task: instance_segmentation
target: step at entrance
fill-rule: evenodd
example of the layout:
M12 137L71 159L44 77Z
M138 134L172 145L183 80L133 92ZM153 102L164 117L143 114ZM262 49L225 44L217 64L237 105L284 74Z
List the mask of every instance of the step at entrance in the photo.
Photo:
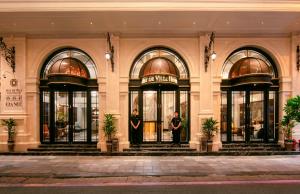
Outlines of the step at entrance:
M242 156L244 154L242 153L253 152L276 152L285 150L281 147L281 146L276 143L232 143L228 144L223 144L221 149L218 151L224 153L229 153L233 152L237 153L241 153Z
M96 144L42 144L37 148L32 148L28 149L28 153L34 155L100 155L100 150L98 149Z
M178 145L172 146L172 144L142 144L139 146L130 146L130 148L122 150L124 151L124 154L133 155L145 156L149 155L150 156L170 156L174 155L175 156L179 155L183 156L183 155L187 156L192 155L190 156L197 155L198 152L194 149L190 148L188 144L181 144L179 147Z

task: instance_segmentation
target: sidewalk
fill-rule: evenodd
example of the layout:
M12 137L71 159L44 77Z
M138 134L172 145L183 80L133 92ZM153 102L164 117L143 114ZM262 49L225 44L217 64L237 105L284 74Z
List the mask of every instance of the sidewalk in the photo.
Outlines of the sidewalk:
M133 182L137 183L148 182L162 182L217 181L240 180L300 180L300 155L293 156L186 156L182 157L166 156L161 157L133 156L124 156L114 157L102 156L98 157L86 156L0 156L0 184L27 184L31 183L40 184L67 183L74 184L86 182L90 184L95 183L124 183Z

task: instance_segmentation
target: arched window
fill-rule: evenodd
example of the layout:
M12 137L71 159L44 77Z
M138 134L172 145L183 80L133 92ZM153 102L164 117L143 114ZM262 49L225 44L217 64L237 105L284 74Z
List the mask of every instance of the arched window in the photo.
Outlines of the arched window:
M265 52L259 49L252 47L247 47L238 49L229 55L224 63L222 71L222 80L221 87L222 91L221 106L221 137L223 142L234 142L238 141L255 142L261 142L278 141L278 103L279 97L278 92L279 88L278 75L276 65L270 56Z
M188 79L189 75L188 70L184 61L180 55L179 55L174 51L170 49L163 47L157 47L155 48L151 48L146 50L139 55L134 62L130 74L130 79L139 79L139 74L142 67L145 63L146 62L151 59L154 58L160 57L168 59L176 66L179 72L180 78L181 79Z
M41 79L47 79L47 76L51 67L52 67L54 63L56 63L61 60L66 59L68 59L77 60L77 61L82 63L88 70L90 79L96 79L97 75L96 65L95 64L91 58L85 53L82 51L78 49L72 48L69 48L65 49L59 50L55 52L48 58L46 63L43 67L41 77Z
M73 143L77 142L86 143L92 143L98 140L99 113L98 90L96 68L95 64L91 58L84 52L75 48L64 48L49 55L42 68L40 80L40 87L41 97L40 102L41 106L41 127L40 125L41 139L41 143Z
M130 93L129 100L130 107L129 112L129 116L136 109L138 110L139 114L142 118L142 136L143 142L170 142L172 139L172 134L170 128L170 123L174 113L174 111L178 111L180 116L182 119L181 142L188 142L189 138L189 93L190 89L189 76L189 72L186 64L182 57L175 51L171 49L163 47L154 47L146 50L137 56L132 65L130 73L129 89ZM129 133L131 126L129 123Z

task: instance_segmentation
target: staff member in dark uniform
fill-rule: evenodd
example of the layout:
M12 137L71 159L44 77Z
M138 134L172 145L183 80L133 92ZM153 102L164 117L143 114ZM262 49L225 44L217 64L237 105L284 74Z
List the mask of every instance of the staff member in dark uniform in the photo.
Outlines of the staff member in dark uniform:
M181 123L181 118L179 116L178 111L175 111L174 114L174 116L171 121L172 130L173 138L173 145L174 145L178 144L176 145L180 146L180 139Z
M140 141L140 126L141 120L137 113L137 109L134 109L132 115L130 119L131 130L132 144L140 145L138 144L142 143Z

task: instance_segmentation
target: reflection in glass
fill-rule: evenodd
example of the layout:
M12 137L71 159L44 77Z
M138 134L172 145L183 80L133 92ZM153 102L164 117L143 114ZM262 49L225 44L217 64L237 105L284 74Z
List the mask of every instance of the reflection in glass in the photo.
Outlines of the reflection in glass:
M42 116L43 130L43 141L45 142L49 142L50 140L50 108L50 92L46 91L43 91L43 110Z
M162 49L164 48L160 49L155 49L144 53L136 62L133 66L133 68L130 77L132 79L139 79L139 77L140 71L143 65L144 64L149 60L156 57L162 57L167 58L173 62L176 66L179 71L180 75L180 79L187 79L188 77L188 72L183 61L174 53L166 49Z
M250 94L250 139L255 141L261 141L263 140L264 132L263 123L264 125L263 119L264 121L263 115L264 111L263 106L263 97L264 99L263 91L251 91Z
M243 58L250 57L252 57L257 58L262 60L268 65L271 70L273 76L275 76L274 70L272 65L271 64L271 63L263 54L251 49L249 50L243 50L236 52L229 57L225 62L223 66L222 73L222 79L228 79L229 77L229 73L233 65L234 64L239 60Z
M189 105L188 99L189 101L188 95L188 91L180 91L180 116L182 120L182 125L181 134L180 139L181 137L181 142L185 142L188 141L188 130L189 122L188 124L189 118L188 119L189 114L189 110L188 103Z
M146 141L156 141L157 139L157 125L156 127L157 119L157 92L155 91L144 91L143 94L143 140Z
M91 126L92 128L92 140L93 142L97 142L98 141L98 137L99 121L99 102L97 101L99 101L98 97L99 99L98 91L91 91L91 100L92 122Z
M55 138L56 142L68 142L68 138L69 134L68 135L69 128L69 124L68 126L69 120L68 112L69 108L68 96L68 92L60 92L56 91L55 93L54 91L55 103Z
M235 141L244 141L245 139L245 91L237 91L232 93L232 140Z
M139 110L139 106L138 95L138 91L131 91L130 94L131 92L130 99L130 106L131 104L130 110L130 114L136 109L138 112Z
M73 49L66 49L68 50L64 50L53 56L48 62L43 73L42 77L43 79L47 79L48 72L53 64L57 61L57 60L62 59L69 57L74 58L82 62L87 68L89 72L91 80L92 79L96 79L97 75L97 73L96 66L91 58L83 52L79 50Z
M73 141L76 142L82 142L87 141L87 106L87 95L86 91L76 91L78 92L73 92L73 135Z
M162 109L162 113L161 116L162 116L161 120L162 124L162 133L161 138L162 136L162 141L172 141L172 140L171 121L173 117L175 110L176 106L175 101L175 91L162 91L161 96Z
M275 129L276 125L275 120L275 96L276 92L274 91L270 91L269 94L269 124L268 137L270 141L274 140L275 138Z
M225 91L223 91L221 95L221 126L220 124L221 132L221 141L227 141L227 92Z

